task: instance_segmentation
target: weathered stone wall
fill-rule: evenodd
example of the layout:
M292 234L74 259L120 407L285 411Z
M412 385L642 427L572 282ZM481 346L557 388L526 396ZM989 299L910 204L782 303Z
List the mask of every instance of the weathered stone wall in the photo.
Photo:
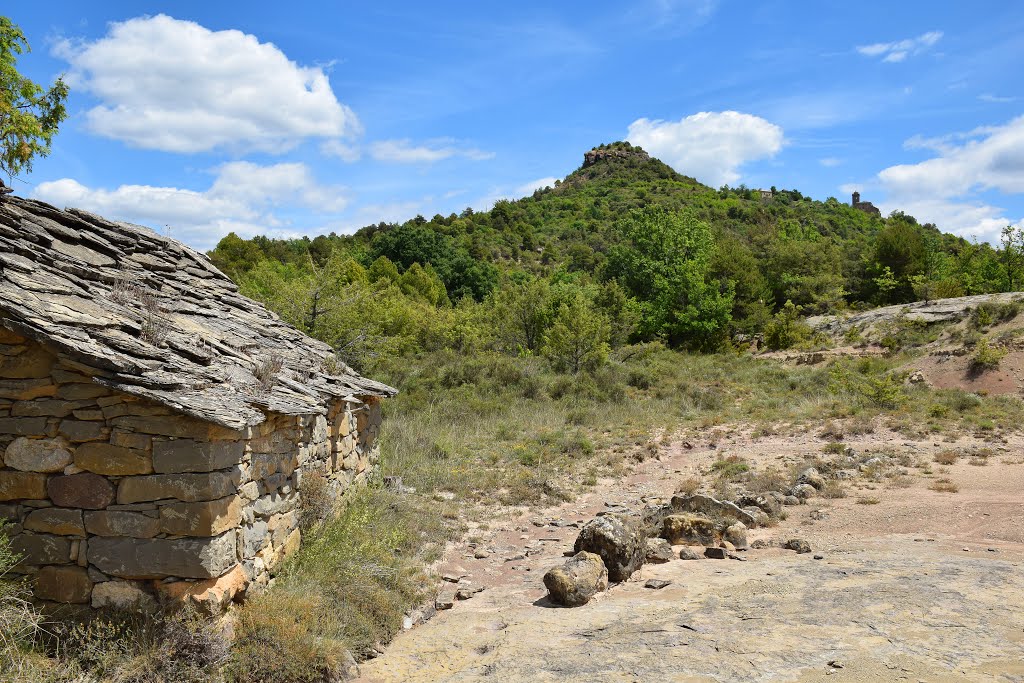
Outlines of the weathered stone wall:
M251 583L264 584L271 569L299 545L304 489L334 498L365 477L375 457L380 411L378 403L337 402L326 417L269 415L266 421L241 433L176 413L169 407L108 390L92 381L90 369L0 327L0 518L7 520L13 549L24 557L16 571L33 575L37 599L102 606L151 606L166 600L190 598L213 610L242 595Z

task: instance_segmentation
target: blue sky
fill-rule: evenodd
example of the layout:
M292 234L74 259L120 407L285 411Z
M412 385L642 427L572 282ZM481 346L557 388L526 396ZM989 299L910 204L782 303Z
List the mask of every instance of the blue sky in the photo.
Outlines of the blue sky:
M854 188L887 212L898 208L964 236L993 240L1000 227L1024 218L1024 9L1014 2L716 2L712 0L641 0L629 3L398 3L70 2L20 3L8 12L28 37L34 51L18 63L23 72L42 82L64 73L72 87L68 118L49 157L38 161L32 174L14 182L17 193L157 227L199 248L210 248L227 232L283 236L352 231L366 224L490 207L497 198L522 196L571 172L594 144L628 138L675 168L710 185L795 188L816 198L847 198Z

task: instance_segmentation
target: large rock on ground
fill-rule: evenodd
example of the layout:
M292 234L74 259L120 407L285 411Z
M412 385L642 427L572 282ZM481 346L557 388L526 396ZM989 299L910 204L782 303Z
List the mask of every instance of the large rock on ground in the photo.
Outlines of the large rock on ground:
M826 487L826 480L815 467L809 467L800 473L797 479L797 484L807 484L820 491Z
M608 585L608 572L604 561L600 556L593 553L580 551L560 567L553 568L546 573L543 580L552 602L569 607L583 606L598 592L606 590Z
M627 580L643 563L646 548L645 539L641 533L637 521L623 515L605 515L593 519L584 526L575 542L574 549L577 553L584 551L599 555L607 568L609 581L620 582Z
M665 517L662 530L662 537L674 545L688 545L692 544L709 545L716 545L722 539L714 521L705 515L688 513L669 515Z
M747 529L745 525L740 522L737 522L727 527L723 535L723 539L731 544L737 549L744 550L748 548Z
M757 519L734 503L720 500L704 494L681 494L673 496L670 506L675 513L690 512L702 514L715 518L727 518L745 523L749 528L757 525Z

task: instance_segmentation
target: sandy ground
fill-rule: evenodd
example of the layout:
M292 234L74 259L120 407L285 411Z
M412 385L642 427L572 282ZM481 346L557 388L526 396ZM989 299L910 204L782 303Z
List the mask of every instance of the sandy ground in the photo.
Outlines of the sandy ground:
M746 551L745 561L703 560L650 565L579 609L554 608L547 602L541 576L570 550L580 524L614 503L636 508L645 499L669 496L684 479L703 471L721 454L738 454L759 465L790 463L821 452L824 441L811 435L753 439L738 433L703 439L688 450L677 441L618 481L604 481L571 503L540 511L512 509L450 550L442 572L463 576L460 586L486 590L398 636L381 657L361 665L363 683L407 681L1024 681L1024 463L1024 438L1006 443L984 466L971 465L966 458L928 478L916 473L909 489L858 480L849 483L849 497L785 508L789 516L776 527L751 531L750 540L800 537L809 540L815 553L801 555L776 548ZM896 434L881 432L846 441L859 452L895 449L922 461L951 446L987 446L966 439L958 444L907 441ZM957 494L932 491L927 486L940 475L960 485ZM662 590L643 588L649 577L673 582ZM878 499L876 504L858 504L861 498Z

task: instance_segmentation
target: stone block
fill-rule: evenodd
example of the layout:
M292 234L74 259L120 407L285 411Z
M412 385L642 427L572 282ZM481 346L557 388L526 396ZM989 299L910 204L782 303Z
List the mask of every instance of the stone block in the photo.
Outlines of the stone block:
M104 420L104 416L101 410L97 408L91 408L89 409L83 408L73 410L72 413L75 419L87 421L100 421Z
M129 415L115 418L111 422L114 426L140 433L152 435L194 439L202 441L215 440L240 440L242 435L238 432L192 418L178 415L166 416L139 416Z
M256 515L260 517L267 517L289 511L295 507L297 501L295 495L289 496L276 493L272 493L261 497L254 502L251 507Z
M216 500L236 492L236 487L229 474L221 472L169 474L129 477L122 479L119 484L117 497L118 503L122 504L169 499L175 499L185 502L192 502Z
M214 536L236 527L241 523L242 513L242 502L238 495L234 495L213 501L186 503L179 503L163 506L160 510L160 528L162 533L186 536Z
M89 577L86 569L73 566L45 566L35 575L34 590L35 596L39 599L63 603L78 604L84 604L90 601L93 583Z
M30 565L70 564L71 560L71 539L59 536L23 533L11 539L11 550L21 557L20 565Z
M189 439L153 441L153 467L155 472L160 473L209 472L227 468L240 462L244 454L245 445L243 441L221 441L207 442Z
M47 498L47 475L42 473L13 471L0 471L0 501L26 499L41 500Z
M181 581L156 584L156 590L165 603L180 604L185 603L190 604L205 616L215 616L223 612L233 600L242 600L249 582L249 577L242 565L236 565L233 569L220 577L197 581Z
M109 389L98 384L90 383L70 383L68 384L61 384L57 389L56 397L68 400L76 400L93 399L111 394Z
M75 465L85 470L104 475L120 476L146 474L153 472L151 459L146 452L102 442L81 444L75 451L74 456Z
M35 510L29 513L23 524L25 530L59 535L81 537L85 537L85 529L82 510L52 507Z
M269 526L267 522L259 520L242 528L240 542L241 556L246 559L252 558L267 545L270 539L269 534Z
M48 378L54 363L55 357L39 345L33 344L22 353L12 356L0 356L0 376L12 379L29 379Z
M40 436L46 434L47 422L47 417L7 417L5 418L0 418L0 434L7 434L17 436Z
M99 475L91 473L81 473L79 474L51 477L47 483L47 491L51 500L57 505L64 507L79 508L91 510L103 509L114 501L114 488L110 481Z
M78 443L91 441L106 440L108 431L104 423L69 419L64 419L60 423L58 430L59 433L70 441Z
M113 608L123 610L137 610L147 612L154 612L157 608L156 599L136 582L121 580L112 580L96 584L92 589L91 604L93 608Z
M140 512L115 510L103 510L105 511L86 512L84 517L85 527L89 534L107 537L112 537L116 536L138 538L151 538L160 533L160 520Z
M5 521L11 523L17 523L21 517L21 508L16 504L0 504L0 521Z
M4 461L7 466L21 471L44 472L50 473L60 472L73 461L68 443L61 438L51 439L31 439L24 437L18 437L8 445L4 454Z
M153 437L146 435L116 429L111 432L110 439L111 444L133 449L147 451L151 448L153 441Z
M29 400L44 397L51 397L56 394L57 386L48 378L37 379L17 380L6 379L0 380L0 399Z
M102 406L103 419L110 420L114 418L129 415L139 417L147 417L172 415L174 413L168 408L161 405L143 403L138 401L123 401L118 403Z
M267 564L268 568L272 570L276 566L297 550L301 544L301 533L299 529L295 529L289 535L283 545L275 547L273 555L269 559L271 560Z
M236 545L234 532L228 532L217 537L205 538L161 539L91 538L88 551L88 562L106 574L122 578L153 579L171 576L187 578L213 578L221 576L236 563Z
M62 400L44 399L29 401L19 401L12 406L11 412L12 416L39 416L56 417L60 418L68 416L77 408L84 404L77 402L71 402Z

